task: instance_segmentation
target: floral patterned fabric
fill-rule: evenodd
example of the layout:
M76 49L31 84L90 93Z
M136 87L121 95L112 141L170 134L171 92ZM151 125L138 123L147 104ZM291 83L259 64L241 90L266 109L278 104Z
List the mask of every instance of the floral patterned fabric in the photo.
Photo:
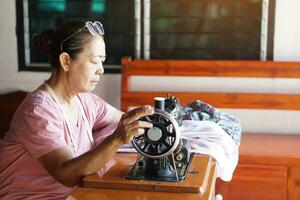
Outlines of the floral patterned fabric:
M197 100L190 103L183 107L181 107L181 116L182 120L211 121L212 121L219 125L227 134L231 136L234 141L237 145L240 145L242 131L241 130L241 126L240 121L236 118L224 112L217 109L211 105L199 100Z

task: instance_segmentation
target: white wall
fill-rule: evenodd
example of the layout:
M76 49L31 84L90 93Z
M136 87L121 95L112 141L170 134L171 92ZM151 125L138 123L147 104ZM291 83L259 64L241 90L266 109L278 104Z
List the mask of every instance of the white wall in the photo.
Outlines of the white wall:
M276 11L275 23L274 54L274 60L287 61L300 61L300 0L277 0Z
M37 87L40 83L49 76L49 73L33 72L18 72L17 45L15 31L16 22L15 1L9 0L1 0L0 3L0 54L0 93L11 91L18 89L23 90L30 91ZM281 60L286 61L291 60L300 61L300 0L277 0L275 24L274 53L274 60ZM119 107L120 103L120 75L105 74L95 92L114 106ZM264 122L266 118L257 116L257 113L253 114L243 112L227 111L241 118L244 129L253 131L253 124L261 124L257 122ZM291 133L297 133L300 129L299 125L293 123L290 125L290 120L299 119L299 114L289 116L290 111L288 114L284 114L287 123L283 122L281 124L289 124L287 127ZM298 86L291 86L290 90L293 93L300 93ZM265 128L258 125L257 129L263 129L267 132L269 132L270 128ZM275 116L274 120L278 120L278 115L273 115ZM216 88L219 83L221 81L216 81ZM274 129L276 133L276 127L270 129Z

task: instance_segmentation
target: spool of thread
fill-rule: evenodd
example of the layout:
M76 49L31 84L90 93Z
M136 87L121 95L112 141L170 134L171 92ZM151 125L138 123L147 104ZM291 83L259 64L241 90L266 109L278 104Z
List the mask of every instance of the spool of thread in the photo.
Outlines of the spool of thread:
M155 97L154 100L154 108L157 109L164 111L165 109L165 98L161 97Z

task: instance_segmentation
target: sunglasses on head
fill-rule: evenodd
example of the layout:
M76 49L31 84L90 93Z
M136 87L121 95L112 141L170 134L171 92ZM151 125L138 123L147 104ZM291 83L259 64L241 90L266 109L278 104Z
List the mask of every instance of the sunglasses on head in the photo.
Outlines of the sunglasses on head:
M62 47L64 42L65 42L76 34L83 30L85 28L87 28L91 35L93 35L93 36L97 34L98 32L98 34L103 36L105 33L102 23L98 21L90 22L92 21L87 21L84 26L79 29L68 37L62 41L60 47L62 53L63 49Z

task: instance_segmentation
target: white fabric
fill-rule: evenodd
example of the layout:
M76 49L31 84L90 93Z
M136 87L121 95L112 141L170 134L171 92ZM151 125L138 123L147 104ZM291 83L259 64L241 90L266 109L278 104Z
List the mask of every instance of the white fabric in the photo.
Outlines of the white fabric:
M186 139L191 142L192 150L190 151L197 153L209 155L215 159L217 163L217 169L218 175L221 179L225 181L229 181L232 179L233 173L238 163L238 147L233 140L220 126L213 122L209 121L197 121L185 120L180 128L181 133L181 137Z
M186 139L190 142L192 147L191 151L196 153L209 155L215 159L217 163L217 175L224 181L231 181L233 174L238 162L238 147L233 140L220 126L213 122L209 121L200 121L184 120L182 125L180 128L181 138ZM130 145L123 145L119 152L136 152L136 150Z

